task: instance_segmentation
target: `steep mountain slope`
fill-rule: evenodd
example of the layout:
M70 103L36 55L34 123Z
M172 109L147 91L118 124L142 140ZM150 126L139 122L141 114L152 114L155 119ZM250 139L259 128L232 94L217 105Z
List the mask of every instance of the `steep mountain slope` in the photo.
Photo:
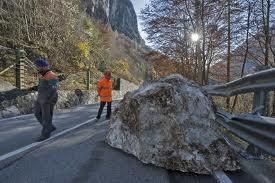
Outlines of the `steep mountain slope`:
M111 64L122 63L127 63L126 67L130 73L128 73L126 79L131 78L132 81L140 81L144 80L147 74L149 65L148 59L145 57L145 53L151 50L145 44L144 40L142 39L138 30L137 16L132 3L130 0L82 0L82 8L92 19L97 21L100 25L103 41L103 45L110 55L114 63ZM123 76L126 72L118 74Z
M148 50L140 36L137 25L137 18L131 0L55 0L31 1L21 6L17 6L23 1L19 0L10 1L6 0L0 5L0 16L2 16L2 22L0 25L0 45L11 49L11 53L3 52L0 53L0 71L12 65L15 61L15 54L14 50L18 48L25 50L29 63L39 57L46 58L54 69L59 73L63 73L72 79L64 84L64 89L85 88L86 76L86 72L88 69L92 71L91 82L95 83L106 68L113 70L117 76L136 82L142 82L146 76L148 63L144 55ZM28 78L27 85L31 86L35 84L35 71L28 65ZM3 78L14 84L14 73L11 69L10 72L4 73Z

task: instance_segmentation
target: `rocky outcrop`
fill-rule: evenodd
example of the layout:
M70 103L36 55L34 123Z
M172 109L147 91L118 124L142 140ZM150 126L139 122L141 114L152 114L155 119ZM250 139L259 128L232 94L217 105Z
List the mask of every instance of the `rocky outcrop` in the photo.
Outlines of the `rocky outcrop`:
M132 2L129 0L82 0L82 5L85 10L87 14L93 17L101 22L105 24L110 24L113 30L124 34L131 39L135 40L140 43L142 42L142 39L139 33L138 28L136 12L135 11Z
M110 124L106 139L107 143L128 153L132 154L145 163L149 163L169 169L185 172L193 172L203 174L209 174L218 169L227 170L235 170L239 168L233 152L226 143L222 135L218 132L218 127L215 121L215 117L211 100L207 97L199 86L178 75L173 75L144 85L137 90L127 94L116 109L112 118Z
M137 18L132 2L129 0L110 0L110 6L109 21L111 25L113 30L116 31L123 33L131 39L141 42L141 37L138 30Z
M109 13L110 9L109 7L110 3L109 1L111 0L81 0L83 8L86 12L89 15L95 18L95 19L100 21L105 24L109 23Z
M9 100L5 100L1 102L0 103L0 118L5 118L12 117L24 114L29 114L33 112L34 103L37 97L37 92L32 92L34 93L26 93L23 95L21 95ZM85 92L80 96L76 95L76 93L72 91L59 91L58 94L58 102L56 105L56 109L64 109L69 108L80 105L90 104L98 102L97 97L97 95L95 91Z
M31 113L33 108L33 104L37 97L37 93L21 92L20 91L15 89L14 91L10 92L9 91L9 95L5 94L1 94L0 101L0 118L5 118L17 116L22 114L26 114Z
M0 118L5 118L12 117L24 114L28 114L33 112L33 105L37 97L37 92L33 92L23 91L16 89L4 92L0 92ZM68 91L61 90L59 93L58 102L55 109L64 109L74 107L74 106L90 104L98 102L97 92L95 90L91 91L83 91L80 96L79 93L72 91ZM136 85L125 80L121 79L120 84L120 90L114 90L112 95L114 100L117 99L121 99L127 92L138 88Z
M11 85L11 84L0 78L0 84L1 82L0 87L0 92L2 92L14 89L15 87Z

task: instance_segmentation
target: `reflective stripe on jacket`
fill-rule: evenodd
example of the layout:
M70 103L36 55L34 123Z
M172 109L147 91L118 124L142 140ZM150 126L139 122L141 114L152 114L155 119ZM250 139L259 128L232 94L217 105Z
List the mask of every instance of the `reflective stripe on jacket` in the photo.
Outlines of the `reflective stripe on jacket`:
M48 71L46 74L39 79L39 88L57 88L58 84L58 79L57 75L53 72L52 71Z
M100 96L100 101L103 102L111 102L112 100L112 81L110 80L108 80L104 78L102 79L98 82L97 88L98 87L97 91L99 96Z

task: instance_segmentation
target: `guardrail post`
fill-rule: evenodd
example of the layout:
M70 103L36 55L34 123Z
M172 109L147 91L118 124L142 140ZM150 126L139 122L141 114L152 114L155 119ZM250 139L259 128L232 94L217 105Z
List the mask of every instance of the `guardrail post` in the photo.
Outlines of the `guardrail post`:
M262 91L258 92L254 92L253 105L252 111L253 110L254 110L259 107L262 106L264 107L262 108L257 111L259 115L263 115L265 112L265 107L266 109L265 105L266 97L266 92Z
M273 97L272 108L272 112L271 116L274 117L275 117L275 89L272 93Z
M267 110L267 103L266 103L268 92L261 91L259 92L254 92L253 105L253 111L257 108L259 108L259 110L258 109L257 114L262 115L266 114ZM263 157L262 156L262 151L258 148L255 146L251 144L249 144L246 150L247 153L259 158ZM268 68L262 67L258 67L257 70L259 71L267 69ZM260 109L259 107L263 106Z
M257 115L264 115L266 112L266 104L267 96L268 92L261 91L259 92L254 92L253 105L253 110L254 110L258 108L256 116ZM258 158L262 158L263 153L262 152L260 149L255 146L251 144L249 144L246 150L247 153L253 156Z
M90 88L90 84L91 70L89 69L87 70L86 81L86 90L88 90L89 92Z
M24 50L18 49L16 51L16 70L15 68L16 74L16 87L21 90L22 89L24 89L25 85L25 62L24 60L26 55L24 54L26 54Z
M259 114L262 115L267 115L268 111L268 101L267 101L269 97L267 96L269 96L269 92L267 91L262 91L258 92L254 92L253 106L253 110L258 107L262 106L265 107L261 110L259 110ZM269 66L257 66L255 69L255 71L262 71L266 70L270 68Z

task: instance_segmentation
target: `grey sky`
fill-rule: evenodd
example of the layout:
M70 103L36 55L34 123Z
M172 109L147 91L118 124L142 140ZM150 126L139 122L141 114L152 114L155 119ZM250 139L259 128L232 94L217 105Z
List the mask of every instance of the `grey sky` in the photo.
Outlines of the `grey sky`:
M140 33L143 39L146 41L146 33L143 32L142 29L140 22L141 22L139 19L139 17L141 9L143 9L147 3L148 4L151 1L149 0L131 0L134 6L136 13L138 17L138 24L140 25L138 25Z

